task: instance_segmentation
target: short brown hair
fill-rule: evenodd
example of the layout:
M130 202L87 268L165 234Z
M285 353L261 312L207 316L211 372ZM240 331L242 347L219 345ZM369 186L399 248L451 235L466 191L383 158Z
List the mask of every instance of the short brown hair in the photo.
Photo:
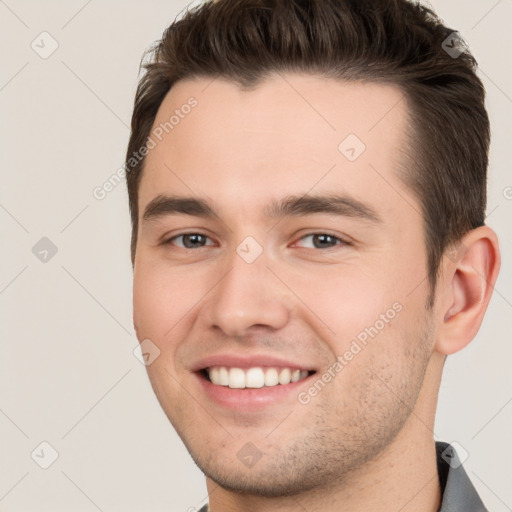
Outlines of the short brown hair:
M145 159L135 160L132 155L145 145L158 110L166 94L177 81L189 78L219 76L233 81L243 88L255 87L272 72L304 72L341 80L389 83L397 85L406 96L412 128L407 149L407 170L399 172L402 179L418 197L423 213L431 295L428 305L432 305L441 257L447 248L457 243L466 232L484 224L486 200L486 180L490 134L488 117L484 104L485 90L476 73L476 61L469 52L449 52L461 40L429 9L409 0L221 0L205 2L187 11L165 31L162 38L148 53L150 59L143 64L145 71L137 88L126 161L127 181L132 227L131 259L135 260L138 223L138 190Z

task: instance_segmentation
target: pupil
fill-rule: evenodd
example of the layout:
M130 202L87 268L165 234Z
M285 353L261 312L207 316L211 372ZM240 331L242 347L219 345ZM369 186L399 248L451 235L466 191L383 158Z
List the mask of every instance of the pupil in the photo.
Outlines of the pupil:
M326 234L321 234L319 235L314 235L314 238L315 242L320 240L319 245L321 246L326 243L328 244L331 243L332 245L332 240L330 243L329 240L330 239L334 238L330 235Z
M204 236L200 234L190 234L184 236L184 243L185 247L189 248L192 247L197 247L195 246L200 245L202 244L197 244L197 242L200 242L200 240ZM191 244L188 244L187 241L191 241Z

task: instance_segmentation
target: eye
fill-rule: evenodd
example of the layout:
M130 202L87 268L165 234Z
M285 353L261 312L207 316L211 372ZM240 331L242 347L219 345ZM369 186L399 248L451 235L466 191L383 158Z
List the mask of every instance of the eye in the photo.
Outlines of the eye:
M171 244L188 249L200 248L206 245L214 245L204 243L210 238L200 233L190 233L185 233L171 237L163 242L164 245ZM177 243L175 242L180 239L182 239L182 244Z
M330 234L326 233L312 233L301 237L300 241L311 239L314 249L328 249L337 245L348 245L348 242L346 242L340 238Z
M186 249L199 249L206 246L210 246L214 244L209 237L201 233L195 232L189 232L174 236L162 242L163 245L171 244ZM318 232L320 233L312 233L301 237L295 245L302 243L309 238L313 245L313 247L306 247L304 248L323 249L328 249L340 245L349 245L349 243L340 238L332 234ZM209 239L211 243L206 243Z

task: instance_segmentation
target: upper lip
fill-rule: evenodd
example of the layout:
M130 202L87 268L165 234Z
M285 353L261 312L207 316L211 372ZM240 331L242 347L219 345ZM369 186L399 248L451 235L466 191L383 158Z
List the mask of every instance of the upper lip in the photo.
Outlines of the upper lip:
M202 358L192 365L191 370L196 371L204 370L205 368L217 366L233 367L245 369L253 367L265 366L268 367L280 367L304 370L315 371L311 366L278 357L267 355L236 355L232 354L216 354Z

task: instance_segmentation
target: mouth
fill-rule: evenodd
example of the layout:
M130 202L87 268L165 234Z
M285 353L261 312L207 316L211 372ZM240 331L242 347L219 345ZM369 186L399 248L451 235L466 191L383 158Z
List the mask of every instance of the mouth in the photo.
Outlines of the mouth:
M298 402L298 395L302 389L310 383L313 375L317 373L317 369L296 359L285 359L269 354L248 354L224 352L210 355L196 361L190 368L191 373L197 386L198 396L202 395L217 413L225 410L250 413L262 411L268 407L275 406L292 405Z
M219 366L212 366L203 369L199 372L201 376L215 386L220 386L232 389L252 389L269 388L277 386L286 386L305 379L314 373L313 371L290 367L266 367L258 366L246 368Z
M311 376L318 372L290 366L223 366L215 364L192 372L199 385L198 389L212 406L222 408L215 411L233 411L250 414L255 413L261 413L271 406L281 407L285 404L291 405L297 404L300 391L310 380Z

